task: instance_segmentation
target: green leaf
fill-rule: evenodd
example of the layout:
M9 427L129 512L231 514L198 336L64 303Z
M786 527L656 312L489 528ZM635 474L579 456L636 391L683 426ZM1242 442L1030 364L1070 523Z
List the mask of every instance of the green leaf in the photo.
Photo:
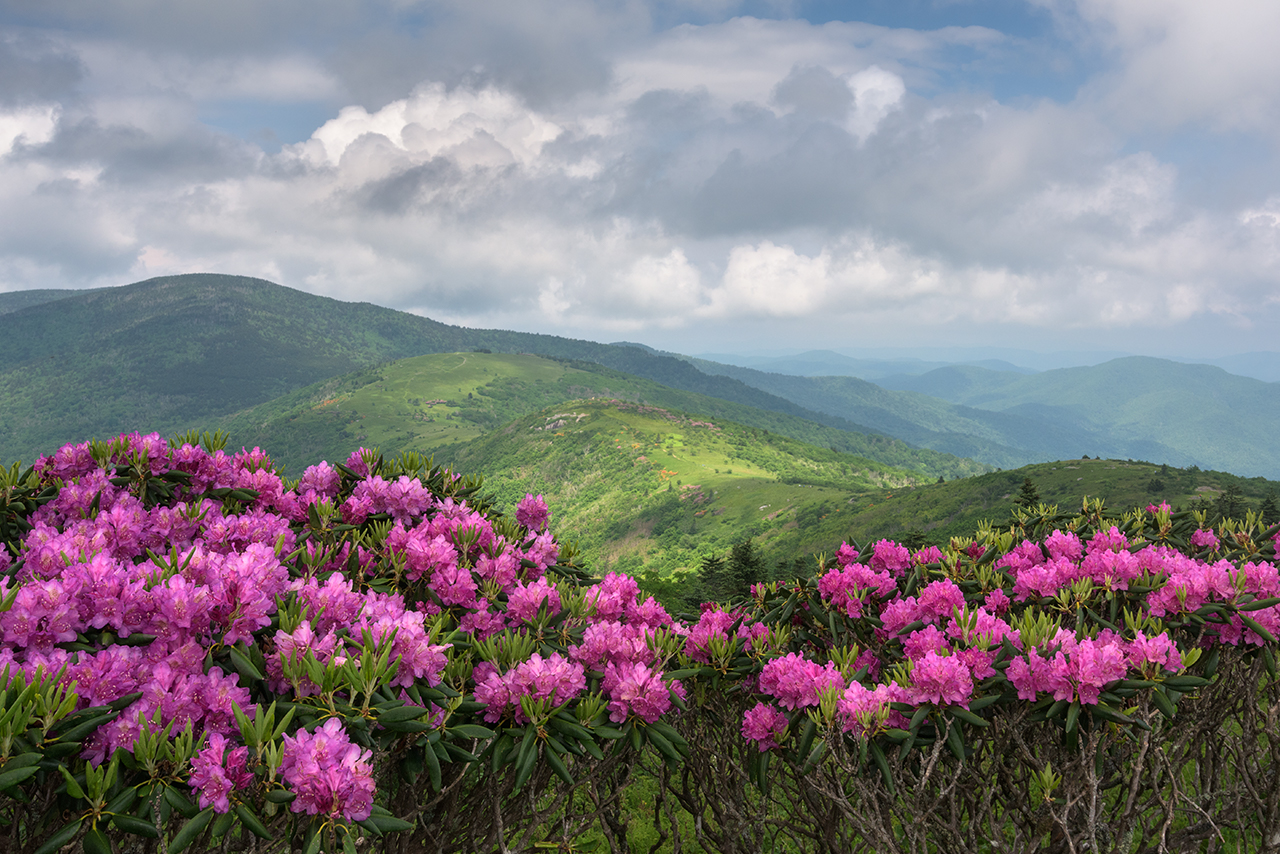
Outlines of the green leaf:
M380 709L377 719L378 723L384 725L415 721L427 714L428 709L414 705L407 704L384 710Z
M38 766L31 766L12 768L6 766L6 770L0 773L0 791L7 789L27 779L35 774L39 770Z
M883 752L875 741L870 741L870 752L873 760L880 770L883 779L889 791L891 796L896 796L896 789L893 778L892 773L887 760Z
M114 720L120 712L109 712L92 718L68 729L59 731L57 737L58 741L67 742L79 742L99 727Z
M963 762L965 758L965 749L961 727L953 721L947 729L947 743L949 748L959 761Z
M61 765L57 767L66 780L66 788L68 793L73 797L79 799L86 799L86 794L80 784L65 766Z
M668 739L660 733L650 727L646 733L649 743L657 749L663 756L669 767L674 770L679 768L682 758L680 754Z
M1163 686L1179 691L1184 692L1197 687L1202 687L1210 684L1210 680L1202 677L1191 675L1168 676L1163 682Z
M533 745L535 738L531 736L525 736L530 743L528 750L522 745L518 762L514 788L519 791L532 775L536 762L538 751Z
M960 707L953 707L948 710L952 716L961 720L974 726L983 727L990 726L988 721L974 714L970 711Z
M168 848L170 854L178 854L192 844L195 840L208 826L213 819L215 814L212 806L201 811L183 825L171 841ZM173 789L166 789L166 799L168 792Z
M415 824L396 817L374 814L359 824L366 827L372 826L382 833L411 831L415 828Z
M164 791L163 797L166 802L186 818L193 819L200 813L200 809L173 786L167 786Z
M802 762L808 756L817 733L817 728L814 722L806 717L797 750L797 759Z
M158 828L151 822L128 814L116 813L111 820L112 824L123 832L150 838L159 838Z
M83 850L84 854L113 854L111 844L105 833L96 825L88 830L82 839Z
M236 803L234 807L237 816L245 827L252 833L262 839L271 840L273 837L249 805L242 803Z
M460 735L465 738L482 739L486 739L493 738L496 734L494 731L482 726L474 724L463 724L455 726L449 727L447 733ZM557 719L553 719L553 723Z
M71 841L78 832L83 819L77 819L63 827L31 854L53 854L58 851Z
M1237 614L1245 626L1252 630L1270 644L1276 644L1276 639L1272 633L1252 618L1243 613Z
M209 833L211 840L222 840L237 822L237 818L234 812L229 812L223 814L219 814L212 824Z
M576 785L574 780L560 756L552 749L547 749L543 751L543 756L555 774L561 778L566 783L571 786Z
M267 802L279 804L287 804L295 800L297 796L295 792L284 789L274 789L267 792L264 797Z
M424 763L429 776L429 780L433 790L437 792L442 788L442 772L440 762L433 745L427 745L422 748L423 752Z

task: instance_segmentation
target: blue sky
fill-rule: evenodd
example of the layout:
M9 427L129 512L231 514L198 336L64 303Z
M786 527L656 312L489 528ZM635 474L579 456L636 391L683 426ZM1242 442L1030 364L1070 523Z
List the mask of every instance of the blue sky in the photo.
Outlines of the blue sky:
M1005 346L1037 350L1103 350L1189 357L1279 350L1280 304L1280 5L1267 0L880 0L811 3L762 0L227 0L217 3L164 0L10 0L0 5L0 290L115 285L175 272L212 271L254 275L317 294L389 305L451 322L647 344L687 352L819 347Z

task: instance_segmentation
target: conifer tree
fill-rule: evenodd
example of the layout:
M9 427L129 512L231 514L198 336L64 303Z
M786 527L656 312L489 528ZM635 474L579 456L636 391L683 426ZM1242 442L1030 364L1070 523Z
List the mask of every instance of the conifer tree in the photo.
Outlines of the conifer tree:
M732 595L736 597L749 595L751 585L765 580L765 569L764 556L750 537L732 546L728 564L728 574L732 587Z
M1274 490L1270 490L1265 497L1259 509L1263 524L1270 526L1280 521L1280 506L1277 505L1277 498Z
M1042 501L1035 485L1030 477L1026 477L1023 482L1019 494L1015 500L1015 506L1022 507L1029 509L1034 507Z

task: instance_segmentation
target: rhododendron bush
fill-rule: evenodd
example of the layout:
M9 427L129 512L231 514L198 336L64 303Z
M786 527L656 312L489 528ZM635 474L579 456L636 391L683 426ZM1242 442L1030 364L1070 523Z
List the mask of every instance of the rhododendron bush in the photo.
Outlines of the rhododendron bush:
M489 507L473 482L407 454L390 462L362 448L343 463L311 466L296 483L284 480L261 450L227 453L219 436L133 436L64 447L24 472L13 465L0 485L0 850L268 850L516 851L578 844L592 827L613 851L629 849L620 793L639 771L659 780L653 820L662 838L681 844L674 806L693 814L696 842L714 851L760 851L780 841L797 851L1158 851L1232 843L1259 850L1280 840L1275 651L1280 601L1274 542L1253 518L1209 528L1202 518L1156 506L1115 517L1088 503L1081 513L1023 512L1011 528L913 552L892 542L843 546L810 577L758 585L750 598L675 619L625 575L591 578L549 532L547 503L531 494L513 508Z

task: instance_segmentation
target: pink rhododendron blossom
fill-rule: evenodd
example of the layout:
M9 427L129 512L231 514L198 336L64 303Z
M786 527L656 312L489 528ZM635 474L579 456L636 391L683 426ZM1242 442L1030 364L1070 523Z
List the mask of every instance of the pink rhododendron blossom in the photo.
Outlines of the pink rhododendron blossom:
M365 820L371 813L375 786L370 762L371 752L352 744L339 718L332 717L310 734L303 729L295 736L285 735L280 774L297 796L290 804L292 812L341 818L352 821Z
M928 546L915 552L911 558L912 565L923 565L935 563L942 563L945 559L945 554L936 546Z
M954 612L964 606L964 594L950 578L931 582L922 589L917 599L917 618L929 622L950 618Z
M882 598L890 596L896 589L896 583L888 570L878 572L863 564L852 563L842 568L833 568L824 573L819 582L819 591L828 602L853 619L861 616L867 598L872 595Z
M541 532L546 529L549 513L548 508L541 494L535 497L531 494L526 494L526 496L518 502L516 513L516 521L531 532Z
M1105 532L1100 531L1094 534L1087 545L1086 553L1091 555L1103 551L1117 552L1126 549L1129 545L1127 537L1114 525Z
M1138 632L1129 647L1130 664L1134 667L1143 671L1149 663L1159 669L1178 673L1183 667L1182 657L1173 641L1166 632L1148 638L1143 632Z
M837 561L839 566L846 567L856 562L859 557L859 553L853 546L846 542L841 544L837 552Z
M1192 535L1190 539L1191 545L1198 549L1207 549L1215 552L1219 547L1219 540L1215 533L1211 530L1197 529Z
M541 607L545 606L549 614L557 614L561 609L560 595L553 584L545 579L539 579L527 584L522 581L518 582L508 595L508 611L509 619L522 622L528 622L534 619Z
M915 703L930 703L934 705L958 704L967 709L973 692L973 678L970 670L959 657L939 655L936 651L929 651L915 663L911 673L911 683L909 687Z
M872 690L856 681L847 686L838 703L838 709L843 730L864 737L875 734L879 721L886 720L890 702L896 699L890 685L879 685Z
M889 540L881 540L874 544L872 557L869 564L874 571L887 571L895 578L902 576L911 564L910 553L907 548Z
M1083 545L1077 535L1073 532L1053 531L1045 540L1045 546L1049 552L1050 559L1065 559L1069 561L1078 561L1083 554Z
M948 643L946 634L934 625L929 625L910 634L903 643L903 653L908 659L915 660L923 658L926 653L931 652L943 654L949 654L951 649Z
M601 582L587 591L587 602L595 607L595 619L610 621L619 619L626 613L627 607L635 602L639 592L638 583L630 577L611 572L607 574Z
M739 611L724 611L713 607L705 610L701 613L698 623L685 629L686 636L685 653L689 658L704 663L710 663L710 645L713 638L728 640L730 629L741 620L735 635L740 638L751 638L767 631L767 626L751 625Z
M206 746L191 759L192 773L188 782L198 793L198 801L201 808L213 807L215 812L226 814L231 808L229 797L232 791L249 787L256 778L247 768L248 750L243 744L228 751L229 740L219 732L210 733Z
M764 666L759 677L759 691L775 698L782 707L792 710L817 705L820 694L831 688L844 688L844 679L833 663L828 663L824 666L808 660L797 653L791 653L786 656L768 661Z
M641 662L625 663L610 662L606 668L601 688L609 698L610 721L621 724L633 715L648 723L653 723L671 708L670 692L660 673Z
M760 702L745 713L740 733L744 738L755 741L761 753L779 746L779 741L786 731L788 724L788 717L775 707L764 702Z
M1006 613L1010 609L1011 602L1004 590L1000 588L996 588L988 593L984 600L984 607L993 613L999 615Z
M607 664L649 662L654 659L645 639L645 626L625 625L619 622L599 622L587 626L583 633L582 643L570 650L570 656L592 670L604 670Z

